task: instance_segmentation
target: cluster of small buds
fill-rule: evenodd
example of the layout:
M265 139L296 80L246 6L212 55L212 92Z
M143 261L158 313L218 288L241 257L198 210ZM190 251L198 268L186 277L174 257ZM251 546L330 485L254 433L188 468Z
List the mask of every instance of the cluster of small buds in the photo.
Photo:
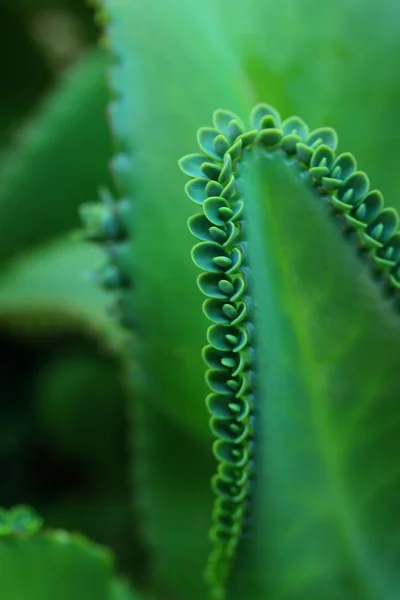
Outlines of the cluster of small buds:
M93 279L102 287L107 290L121 292L131 289L132 285L132 280L130 264L129 221L130 223L131 202L127 197L116 201L108 190L101 190L100 195L100 203L86 204L80 207L81 220L83 221L85 238L89 241L101 244L105 251L106 261L93 274ZM123 320L123 315L116 311L120 319Z
M40 531L43 523L42 519L28 506L18 505L9 510L0 509L0 537L12 536L17 537L28 537L35 534Z

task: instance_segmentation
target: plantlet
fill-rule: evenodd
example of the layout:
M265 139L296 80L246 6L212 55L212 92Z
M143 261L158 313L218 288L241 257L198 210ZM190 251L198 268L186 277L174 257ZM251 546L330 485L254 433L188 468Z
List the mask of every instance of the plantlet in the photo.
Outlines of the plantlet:
M87 63L88 75L106 68L109 97L107 112L114 151L108 151L113 182L101 181L94 162L85 169L89 189L94 179L101 185L100 202L88 196L80 206L85 237L34 244L53 235L38 222L24 224L35 240L25 255L10 258L0 277L0 312L13 329L40 313L46 328L79 326L113 357L127 396L132 452L133 522L139 522L140 538L150 552L150 570L143 594L151 589L157 599L200 600L398 600L400 577L396 562L400 537L397 507L400 487L398 456L400 229L395 135L400 85L391 65L400 53L394 28L396 4L340 0L335 6L318 6L310 0L279 2L205 2L104 0L95 6L106 54ZM57 389L73 361L57 362L38 390ZM59 408L61 417L51 421L69 441L66 409ZM94 454L75 448L82 462L108 446L96 438ZM76 277L83 265L103 291ZM104 147L96 144L96 127L85 136L99 157ZM80 80L70 89L95 100ZM110 588L108 598L132 591ZM52 146L46 135L39 144L46 150ZM26 250L25 233L15 247ZM106 315L107 296L114 298Z

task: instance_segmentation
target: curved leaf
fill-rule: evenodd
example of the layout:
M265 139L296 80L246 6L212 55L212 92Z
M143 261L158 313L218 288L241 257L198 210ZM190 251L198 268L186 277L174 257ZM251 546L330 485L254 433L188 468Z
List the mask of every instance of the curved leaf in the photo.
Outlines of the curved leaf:
M90 201L97 196L98 186L108 180L107 162L111 152L111 145L105 119L105 110L107 94L104 74L107 58L98 50L89 53L71 69L58 86L47 96L38 113L20 132L12 148L0 156L0 258L4 261L14 254L41 242L52 236L76 226L76 210L80 203Z
M103 261L103 254L99 248L87 244L76 235L68 235L49 242L11 261L0 274L0 315L10 323L10 327L39 329L53 328L66 328L71 321L78 324L89 332L97 333L107 343L119 347L123 341L124 335L108 316L109 296L97 286L93 286L93 264Z
M395 432L399 422L399 346L400 342L398 213L383 206L383 198L377 191L369 191L369 179L363 172L349 173L341 167L349 163L347 154L335 155L337 136L329 127L313 131L305 141L286 133L269 106L257 106L252 121L259 129L252 142L233 159L228 149L217 181L224 187L219 198L212 197L202 202L206 221L202 233L203 242L194 246L192 259L203 272L198 283L209 277L209 286L200 285L208 298L202 308L210 322L203 354L211 395L205 399L211 415L210 427L217 439L213 448L219 467L212 484L216 495L212 517L211 537L213 544L206 571L213 598L258 598L269 596L284 599L378 597L396 598L400 590L400 579L391 562L400 542L400 531L396 518L396 500L400 491L399 446ZM222 241L213 241L217 220ZM228 203L222 195L227 188L234 188ZM379 505L384 515L373 520Z

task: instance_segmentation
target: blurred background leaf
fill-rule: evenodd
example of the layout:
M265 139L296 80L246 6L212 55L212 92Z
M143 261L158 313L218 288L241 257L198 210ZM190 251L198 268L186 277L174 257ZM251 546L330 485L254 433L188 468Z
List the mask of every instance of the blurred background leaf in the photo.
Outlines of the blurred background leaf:
M40 103L40 107L32 117L18 132L9 148L0 155L0 258L4 260L19 252L63 231L67 231L78 224L77 207L82 203L96 199L99 186L109 182L108 161L111 151L111 142L105 117L107 94L104 71L107 57L100 51L95 50L88 53L74 65Z
M2 596L8 600L50 600L55 597L61 600L69 600L73 598L85 600L132 600L136 597L124 581L115 578L115 562L112 553L105 548L93 543L82 535L70 534L62 530L40 530L42 522L27 505L18 505L7 511L0 509L1 532L0 537L0 574L2 585Z
M108 296L85 278L85 270L100 256L100 250L69 235L44 245L9 262L0 277L0 343L3 359L0 368L0 384L2 392L0 407L1 472L5 474L0 488L2 504L10 506L23 500L34 506L44 517L49 526L81 531L97 542L108 544L115 551L122 571L133 576L138 583L144 582L147 558L138 537L137 524L131 498L133 491L127 477L131 458L128 446L128 423L126 412L128 397L123 366L118 350L123 343L121 335L107 316Z

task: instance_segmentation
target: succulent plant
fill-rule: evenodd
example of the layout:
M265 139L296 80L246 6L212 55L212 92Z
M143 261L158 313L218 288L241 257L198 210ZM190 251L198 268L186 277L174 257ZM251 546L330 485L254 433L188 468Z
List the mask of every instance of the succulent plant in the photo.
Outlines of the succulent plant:
M101 0L93 7L103 49L89 49L22 132L18 146L4 151L0 189L3 267L0 273L0 325L18 339L64 339L68 332L79 331L94 350L79 351L76 345L34 368L34 406L42 427L62 450L96 473L95 497L114 490L107 507L129 497L119 486L124 477L114 449L126 431L133 459L124 463L131 479L132 513L121 512L136 530L114 547L115 529L106 540L145 598L209 600L396 600L400 595L398 498L400 493L399 448L400 230L397 186L399 78L393 66L400 54L395 0L342 0L326 6L310 0L250 0L156 1ZM73 593L86 598L128 598L132 592L109 571L107 593L91 589L93 575L87 574L88 586ZM139 581L145 560L141 551L127 549L130 540L149 554L150 571ZM79 415L90 415L91 406L96 417L89 440ZM84 230L66 235L78 206ZM113 410L113 399L123 397L126 414ZM26 598L9 583L11 600ZM89 409L79 410L87 385ZM92 534L79 517L75 522L86 535ZM86 268L96 285L80 276ZM12 533L6 530L0 552Z

